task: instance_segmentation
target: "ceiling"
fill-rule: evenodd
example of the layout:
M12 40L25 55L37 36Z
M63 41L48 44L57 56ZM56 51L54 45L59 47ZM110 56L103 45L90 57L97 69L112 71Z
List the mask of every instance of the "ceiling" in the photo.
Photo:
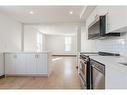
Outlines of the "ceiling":
M0 13L3 13L23 23L47 23L62 22L82 22L82 20L80 19L82 12L85 7L86 6L0 6ZM31 15L30 12L30 11L32 11ZM70 12L73 12L71 15Z

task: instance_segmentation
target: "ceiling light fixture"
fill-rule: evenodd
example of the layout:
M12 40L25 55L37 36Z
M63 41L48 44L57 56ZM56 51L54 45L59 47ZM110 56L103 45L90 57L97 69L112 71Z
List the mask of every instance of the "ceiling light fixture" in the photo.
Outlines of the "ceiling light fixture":
M68 12L71 14L73 14L73 11Z
M29 14L33 15L35 13L32 11L30 11Z

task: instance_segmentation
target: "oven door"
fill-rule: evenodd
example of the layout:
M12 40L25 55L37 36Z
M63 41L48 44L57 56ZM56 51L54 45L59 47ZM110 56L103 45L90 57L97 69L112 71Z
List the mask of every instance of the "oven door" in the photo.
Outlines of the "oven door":
M83 89L85 85L86 88L86 62L85 64L84 60L80 59L79 72L80 78L82 83Z

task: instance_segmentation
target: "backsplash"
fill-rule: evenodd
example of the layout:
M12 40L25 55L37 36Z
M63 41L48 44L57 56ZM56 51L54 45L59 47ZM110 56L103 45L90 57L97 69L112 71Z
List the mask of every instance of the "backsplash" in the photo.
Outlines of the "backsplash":
M101 40L96 40L96 47L97 51L101 51L114 53L118 53L122 56L126 56L127 58L127 33L124 33L123 35L122 33L120 37L116 37L108 38Z

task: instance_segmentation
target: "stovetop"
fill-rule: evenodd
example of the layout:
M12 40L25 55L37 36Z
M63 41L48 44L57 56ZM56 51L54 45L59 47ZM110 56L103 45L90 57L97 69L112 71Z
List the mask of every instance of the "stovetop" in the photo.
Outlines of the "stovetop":
M93 56L120 56L120 54L116 53L103 52L81 52L80 55Z

